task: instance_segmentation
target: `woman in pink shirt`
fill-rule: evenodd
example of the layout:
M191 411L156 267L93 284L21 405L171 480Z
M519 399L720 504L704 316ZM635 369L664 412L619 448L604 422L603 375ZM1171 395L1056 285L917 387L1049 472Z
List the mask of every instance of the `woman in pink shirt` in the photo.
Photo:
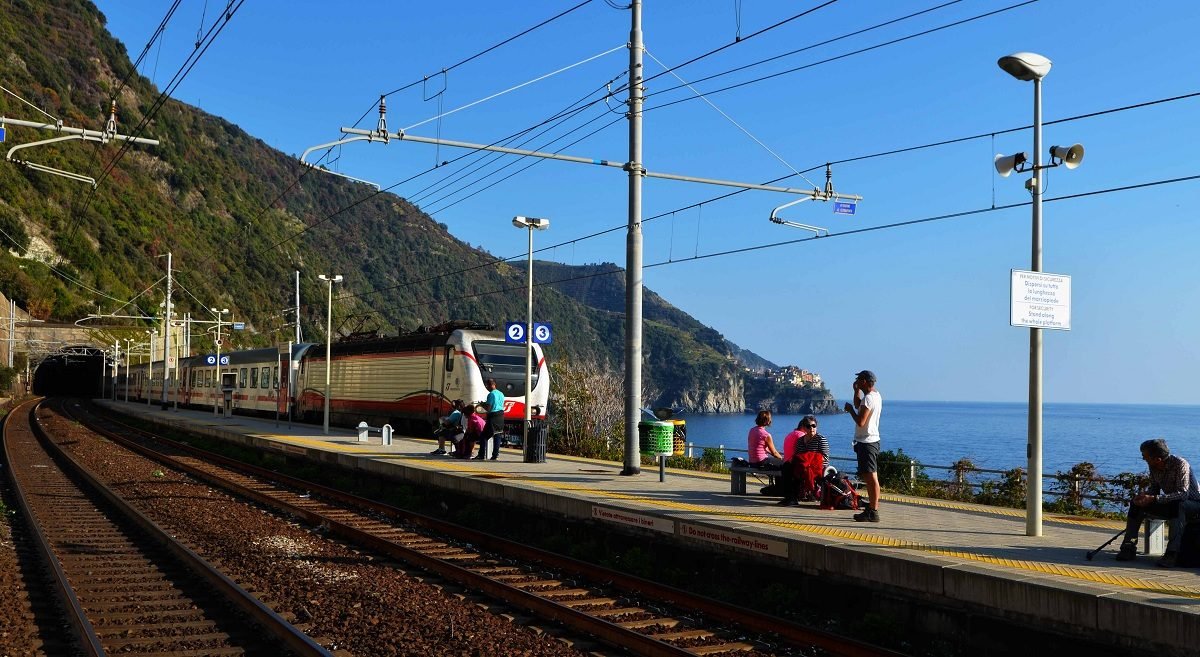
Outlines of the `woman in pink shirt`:
M761 410L756 417L756 426L749 431L747 442L748 450L748 461L752 467L761 468L779 468L783 463L782 456L774 446L772 436L766 429L772 422L772 413L768 410Z

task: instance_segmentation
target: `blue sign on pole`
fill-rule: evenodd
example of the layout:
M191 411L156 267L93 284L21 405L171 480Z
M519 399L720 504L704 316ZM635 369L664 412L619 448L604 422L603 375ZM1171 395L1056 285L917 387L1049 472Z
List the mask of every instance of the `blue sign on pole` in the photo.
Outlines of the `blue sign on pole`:
M205 361L206 365L216 365L217 359L215 355L211 354L205 356Z
M833 212L836 214L854 215L856 210L856 203L850 202L834 202L834 208Z
M505 328L505 339L507 343L525 344L525 339L526 327L524 323L516 322L507 322Z
M0 142L6 141L5 140L6 132L6 128L2 127L0 127Z
M552 341L552 328L550 323L533 323L533 340L535 344L550 344Z
M232 324L232 328L235 330L244 330L245 326L244 322L236 322Z
M222 355L220 359L221 366L222 365L228 365L230 361L229 356L227 355Z

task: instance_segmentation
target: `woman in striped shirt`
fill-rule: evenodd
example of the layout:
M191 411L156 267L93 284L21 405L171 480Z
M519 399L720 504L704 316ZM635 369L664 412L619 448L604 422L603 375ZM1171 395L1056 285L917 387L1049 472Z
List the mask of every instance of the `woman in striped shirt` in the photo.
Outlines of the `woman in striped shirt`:
M798 504L800 493L797 489L800 475L796 472L797 464L795 458L798 454L816 452L821 454L821 473L828 467L829 447L827 439L817 431L818 423L814 415L806 415L801 420L796 429L784 438L784 466L782 470L782 486L785 498L778 504L788 506ZM806 491L806 496L811 495L811 491ZM814 473L815 477L820 477L820 473Z

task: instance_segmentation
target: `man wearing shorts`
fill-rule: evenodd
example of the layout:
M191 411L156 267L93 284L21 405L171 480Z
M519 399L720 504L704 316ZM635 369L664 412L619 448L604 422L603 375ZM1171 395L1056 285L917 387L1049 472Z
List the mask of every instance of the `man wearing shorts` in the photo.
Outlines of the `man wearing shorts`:
M879 423L882 410L882 399L880 393L875 390L876 375L868 369L857 373L853 386L854 390L853 402L844 404L844 410L851 416L855 423L854 450L857 456L859 477L865 482L869 499L868 508L853 516L854 520L860 522L879 522L880 485L878 475L878 460L880 438Z

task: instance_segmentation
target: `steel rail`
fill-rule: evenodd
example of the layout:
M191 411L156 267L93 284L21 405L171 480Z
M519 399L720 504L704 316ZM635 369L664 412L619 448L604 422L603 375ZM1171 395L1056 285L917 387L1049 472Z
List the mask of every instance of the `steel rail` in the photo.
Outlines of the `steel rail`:
M544 567L569 571L638 595L700 612L706 616L739 625L747 629L775 635L795 644L816 646L833 654L849 657L904 657L901 653L833 633L806 627L778 617L739 607L680 589L609 569L410 511L401 509L220 455L143 430L105 415L105 420L119 424L126 432L121 433L92 427L111 439L156 459L169 459L172 464L216 484L217 477L129 440L124 433L131 431L153 440L168 443L174 449L243 474L264 479L353 507L363 509L502 554L520 559L522 563L536 562ZM375 549L396 548L413 553L418 565L458 583L487 592L497 584L496 590L505 594L495 596L516 604L522 601L539 604L549 602L525 591L490 580L473 585L459 580L456 574L462 572L473 581L481 575L421 554L298 507L284 503L252 489L242 487L248 496L265 504L287 506L286 511L329 526L333 530L359 535ZM583 630L595 634L615 627L624 636L629 630L601 620L602 625ZM554 613L566 608L571 617L583 613L551 602ZM659 645L679 650L660 641L654 641Z
M230 602L296 654L302 657L334 657L334 654L305 634L192 550L178 541L151 519L126 501L100 480L98 476L55 443L37 422L30 423L38 438L56 457L69 464L82 479L122 514L145 532L193 572L205 580ZM32 414L36 417L37 407Z
M36 538L37 549L43 560L48 565L54 587L65 608L68 623L76 636L84 653L90 657L99 657L105 655L105 650L71 585L61 563L55 554L49 539L41 527L34 519L31 506L14 468L7 467L8 477L26 524ZM14 462L9 452L8 433L10 421L22 413L27 413L31 430L36 431L36 407L40 405L42 398L35 398L19 405L8 413L3 420L4 452L5 463L10 465Z

